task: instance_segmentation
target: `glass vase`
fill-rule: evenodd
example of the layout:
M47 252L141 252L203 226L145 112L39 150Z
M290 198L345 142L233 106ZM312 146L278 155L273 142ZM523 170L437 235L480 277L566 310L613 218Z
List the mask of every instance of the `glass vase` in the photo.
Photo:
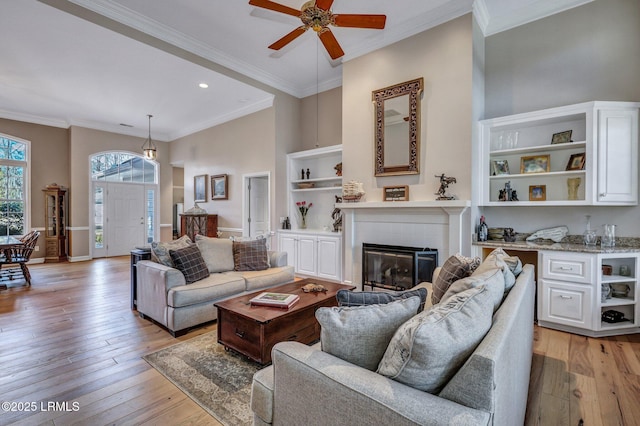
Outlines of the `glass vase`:
M304 215L300 215L299 217L298 224L300 229L306 229L307 227L306 216Z

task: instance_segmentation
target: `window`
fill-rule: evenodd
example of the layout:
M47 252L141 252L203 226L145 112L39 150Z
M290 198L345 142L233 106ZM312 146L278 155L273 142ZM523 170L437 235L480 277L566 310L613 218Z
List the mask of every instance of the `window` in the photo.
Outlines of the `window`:
M144 157L122 152L111 152L94 155L91 159L91 168L92 180L97 181L123 182L142 183L156 183L156 164L152 161L144 159Z
M28 225L28 196L27 179L29 175L29 160L28 155L30 143L26 141L21 141L7 135L0 134L0 235L24 235Z

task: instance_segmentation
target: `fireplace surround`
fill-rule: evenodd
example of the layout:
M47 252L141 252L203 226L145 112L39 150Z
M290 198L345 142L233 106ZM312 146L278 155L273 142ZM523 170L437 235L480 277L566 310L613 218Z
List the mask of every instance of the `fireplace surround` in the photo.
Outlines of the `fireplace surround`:
M362 280L363 286L368 286L372 288L381 288L399 291L407 290L424 281L431 281L438 262L438 253L437 249L363 243L362 256Z

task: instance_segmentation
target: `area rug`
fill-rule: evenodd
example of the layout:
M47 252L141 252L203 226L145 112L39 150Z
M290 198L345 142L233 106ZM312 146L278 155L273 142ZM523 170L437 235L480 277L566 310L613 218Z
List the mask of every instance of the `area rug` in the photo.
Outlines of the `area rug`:
M144 356L145 360L209 413L223 424L231 426L252 424L253 416L250 407L250 398L252 377L261 367L232 351L225 351L224 347L217 343L216 331L213 331Z

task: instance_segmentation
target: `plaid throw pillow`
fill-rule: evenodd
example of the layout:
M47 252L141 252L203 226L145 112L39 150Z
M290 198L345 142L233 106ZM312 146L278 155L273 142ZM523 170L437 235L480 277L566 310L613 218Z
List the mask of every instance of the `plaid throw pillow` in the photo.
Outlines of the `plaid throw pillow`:
M266 239L257 239L259 240L247 241L233 241L234 271L254 271L265 270L269 268L269 262L266 244Z
M450 257L446 260L433 284L432 297L432 304L436 304L439 303L451 284L460 279L467 277L477 269L481 262L480 257L470 258L457 254Z
M417 289L411 289L404 291L383 291L361 292L354 292L347 290L339 290L336 295L338 306L343 307L362 306L376 304L386 304L394 301L408 298L417 295L420 299L420 304L416 313L423 312L427 294L427 288L419 288Z
M151 242L151 260L157 263L160 263L166 266L175 267L171 259L169 251L172 250L177 250L188 246L193 243L190 238L186 234L178 239L168 242Z
M186 285L208 277L210 274L206 264L197 246L195 244L181 249L168 251L175 266L185 277Z

